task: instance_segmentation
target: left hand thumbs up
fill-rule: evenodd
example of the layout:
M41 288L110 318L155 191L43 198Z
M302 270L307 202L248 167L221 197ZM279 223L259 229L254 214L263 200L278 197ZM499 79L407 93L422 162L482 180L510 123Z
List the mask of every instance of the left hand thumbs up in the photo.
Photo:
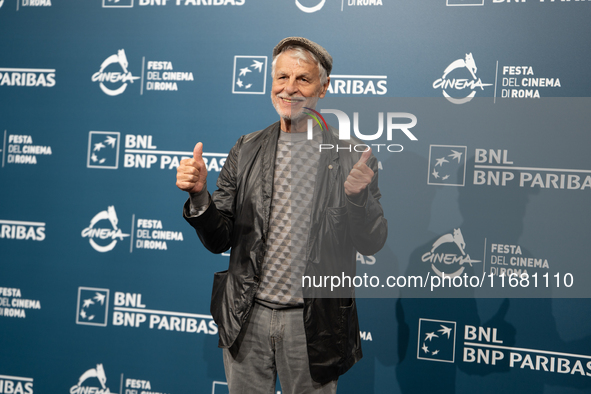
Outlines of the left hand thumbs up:
M344 184L346 196L355 196L362 192L372 181L374 173L366 164L371 155L371 149L364 151L359 161L354 166L350 172Z

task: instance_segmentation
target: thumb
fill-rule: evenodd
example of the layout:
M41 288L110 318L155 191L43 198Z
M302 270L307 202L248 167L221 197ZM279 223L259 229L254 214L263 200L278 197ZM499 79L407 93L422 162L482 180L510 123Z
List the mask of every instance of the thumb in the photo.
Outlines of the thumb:
M196 144L193 151L193 158L196 160L201 160L202 158L203 148L203 144L200 142Z
M372 152L371 148L368 150L363 152L361 157L357 164L365 164L368 160L370 157Z

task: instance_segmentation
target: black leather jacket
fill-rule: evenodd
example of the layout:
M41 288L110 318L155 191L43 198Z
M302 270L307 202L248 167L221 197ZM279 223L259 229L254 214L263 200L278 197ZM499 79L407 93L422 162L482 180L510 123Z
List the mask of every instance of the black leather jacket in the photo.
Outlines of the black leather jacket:
M210 310L219 330L219 346L226 349L233 344L250 313L259 284L269 228L276 148L281 125L277 122L263 130L242 136L231 150L217 181L218 190L212 194L212 204L198 217L188 217L188 201L184 210L184 217L196 230L205 247L213 253L221 253L232 247L228 271L215 273ZM345 150L323 150L320 157L313 202L311 222L306 254L308 262L305 275L345 274L354 277L357 251L365 255L372 255L381 249L387 239L387 224L379 201L380 195L377 178L377 159L372 155L366 164L375 172L364 207L355 205L345 196L344 183L351 169L361 156L361 153ZM362 357L359 327L353 289L346 289L344 298L327 298L325 293L315 294L304 289L304 321L311 375L314 380L322 383L336 379ZM347 147L353 141L338 141L338 130L323 131L323 143Z

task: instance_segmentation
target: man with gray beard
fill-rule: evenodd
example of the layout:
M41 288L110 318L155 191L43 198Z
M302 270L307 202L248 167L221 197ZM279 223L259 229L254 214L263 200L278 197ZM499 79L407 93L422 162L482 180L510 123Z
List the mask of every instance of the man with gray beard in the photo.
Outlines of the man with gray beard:
M329 85L333 59L323 47L303 37L288 37L279 42L273 51L271 99L281 120L265 129L242 136L230 152L217 181L218 190L210 196L206 187L207 170L202 158L203 144L195 145L193 158L182 160L177 173L177 187L190 193L183 209L184 218L194 227L205 248L217 254L232 248L228 270L215 274L212 294L211 313L219 329L219 346L223 348L225 369L230 393L273 393L278 374L284 393L336 393L337 378L362 357L353 286L345 287L335 296L302 286L302 275L312 277L327 273L355 276L356 252L371 256L382 248L387 236L387 224L379 201L380 195L377 182L377 161L369 149L361 154L352 150L319 150L319 144L354 145L356 141L338 141L338 131L319 121L308 138L308 122L319 99L324 97Z

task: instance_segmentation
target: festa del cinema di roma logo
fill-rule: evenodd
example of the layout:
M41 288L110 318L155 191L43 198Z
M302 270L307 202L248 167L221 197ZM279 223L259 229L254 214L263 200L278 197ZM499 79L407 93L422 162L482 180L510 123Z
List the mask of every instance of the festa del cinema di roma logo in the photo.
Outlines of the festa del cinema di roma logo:
M99 71L92 75L92 82L98 82L101 89L104 93L110 96L114 96L122 94L126 90L128 83L132 83L141 77L133 76L131 72L128 69L128 61L124 49L120 49L117 53L110 56L101 64ZM122 71L106 71L107 67L114 64L119 66Z
M110 206L105 210L100 212L92 218L88 227L82 230L82 238L89 238L90 245L97 251L102 253L110 251L115 247L118 241L130 236L130 234L125 234L117 227L118 221L117 215L114 206ZM95 227L96 224L106 219L110 224L110 228L105 228ZM99 245L94 239L103 240L111 240L107 245Z
M482 92L486 86L491 86L493 84L483 83L481 79L476 76L477 68L472 53L466 54L464 59L458 59L452 62L444 71L443 76L433 82L433 89L441 89L444 97L449 101L455 104L463 104L469 102L475 97L478 87ZM455 78L449 79L448 75L456 70L466 68L473 79L465 78ZM462 96L464 94L460 92L465 89L469 89L470 93L463 97L452 97L448 92L456 91L458 95ZM457 71L454 75L457 75Z
M139 394L161 394L161 391L156 392L156 390L152 391L153 389L149 380L144 380L129 378L123 378L124 374L121 374L121 384L119 393L111 391L109 387L107 387L107 376L103 364L97 364L95 368L91 368L87 370L80 376L77 384L73 385L70 389L70 394ZM8 390L4 392L0 391L0 393L4 393L9 394ZM15 390L10 394L18 394Z
M324 7L326 0L320 0L316 5L310 6L306 6L302 4L299 0L295 0L296 6L302 11L306 13L313 13L318 11ZM349 6L354 5L382 5L382 0L348 0L347 3ZM303 3L308 3L307 1Z

